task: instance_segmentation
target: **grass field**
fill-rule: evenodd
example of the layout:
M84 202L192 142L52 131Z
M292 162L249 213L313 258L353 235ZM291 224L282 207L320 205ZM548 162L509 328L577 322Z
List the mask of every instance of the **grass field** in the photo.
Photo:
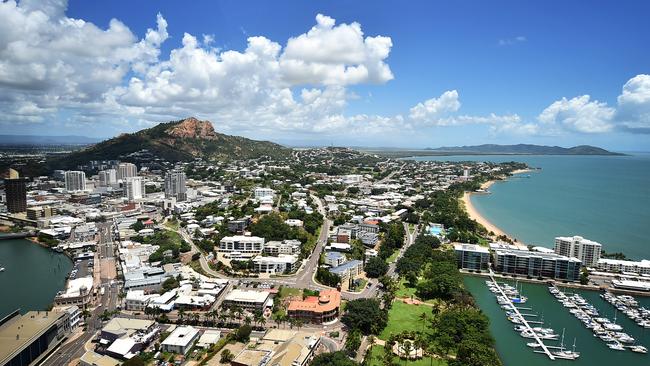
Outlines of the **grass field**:
M392 263L396 261L399 254L399 250L395 250L387 260L388 263Z
M402 278L399 283L399 287L397 291L396 292L396 297L399 298L410 298L411 296L416 297L415 294L416 291L415 288L411 288L406 286L407 285L406 280Z
M280 297L283 298L290 296L301 296L302 294L302 289L300 289L288 287L283 286L280 291L279 294Z
M389 312L389 319L386 327L379 336L380 339L387 340L391 334L397 334L407 330L423 330L423 325L419 317L422 313L426 313L430 318L432 315L432 309L430 306L422 305L411 305L405 304L399 301L395 301L392 306Z
M448 364L445 360L433 359L429 357L425 357L425 358L418 360L411 361L399 360L395 357L396 364L410 366L443 366ZM383 346L375 345L371 349L369 357L371 357L367 364L370 366L383 366L382 359L384 352Z

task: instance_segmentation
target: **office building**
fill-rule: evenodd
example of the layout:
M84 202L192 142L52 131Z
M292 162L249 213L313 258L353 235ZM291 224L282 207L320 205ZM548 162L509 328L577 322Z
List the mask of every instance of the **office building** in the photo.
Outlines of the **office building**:
M4 182L6 197L6 205L9 213L17 213L26 211L26 186L27 180L20 177L17 171L13 169L9 169L9 176Z
M125 179L124 196L128 199L129 203L138 199L142 199L144 196L144 183L142 177L129 177Z
M99 172L98 175L100 186L105 187L109 186L114 185L117 183L117 171L114 169L107 169L109 170L104 170Z
M298 257L295 255L281 254L277 256L256 256L253 260L254 271L260 273L276 274L279 273L290 273L296 270L299 266Z
M21 316L18 310L11 314L0 320L0 365L7 366L29 366L39 364L47 354L64 341L70 331L69 312L39 311L31 311Z
M178 201L185 201L187 197L186 177L184 172L176 170L166 172L165 179L165 185L164 189L166 198L174 198Z
M457 259L458 268L473 270L487 270L489 265L489 249L473 244L455 244L454 249Z
M65 171L65 185L66 191L71 192L86 191L86 177L84 171Z
M560 280L575 281L579 280L581 264L579 259L571 257L563 256L553 253L546 253L524 250L500 249L494 251L494 271L505 274L520 275L536 278L540 277Z
M264 291L247 290L239 289L234 289L225 296L221 306L225 309L240 307L251 312L260 311L264 311L265 308L273 308L273 301L270 292Z
M254 256L262 253L264 246L264 238L253 236L229 236L222 238L217 249L217 252L224 253L224 256L234 259L243 258L251 258Z
M335 290L321 290L318 296L309 296L302 300L295 300L290 302L287 311L289 317L293 319L301 319L307 322L319 324L330 322L338 318L341 299L341 295L339 291Z
M117 168L117 172L116 170L118 180L125 180L126 178L133 177L137 176L137 168L135 164L129 163L120 163Z
M161 343L161 347L164 352L167 352L185 355L192 347L194 343L199 337L199 330L191 326L179 326Z
M595 266L598 262L600 258L602 247L600 243L586 239L580 236L575 236L571 237L555 237L555 253L561 255L576 258L580 260L584 266L591 267Z

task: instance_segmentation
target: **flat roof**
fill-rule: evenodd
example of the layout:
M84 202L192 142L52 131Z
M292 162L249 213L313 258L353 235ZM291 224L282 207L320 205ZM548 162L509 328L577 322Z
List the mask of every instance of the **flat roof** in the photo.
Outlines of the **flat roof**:
M244 302L252 302L261 303L265 302L270 295L270 292L250 290L235 289L226 295L225 300L229 301Z
M454 244L454 248L455 250L464 251L469 251L483 253L489 253L489 249L475 244L459 243L458 244Z
M163 345L167 345L184 347L190 344L199 332L196 328L189 326L180 326L175 329L162 343Z
M58 321L65 313L63 312L30 311L23 315L16 315L0 326L0 364L4 365L9 362L12 358Z

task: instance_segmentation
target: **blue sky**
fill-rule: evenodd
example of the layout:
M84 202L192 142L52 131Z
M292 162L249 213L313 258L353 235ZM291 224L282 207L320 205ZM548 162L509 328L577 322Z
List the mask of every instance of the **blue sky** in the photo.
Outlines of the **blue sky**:
M43 67L58 71L54 65L69 64L70 75L64 80L41 79L20 85L0 76L0 98L0 108L6 115L0 124L8 133L50 134L74 134L106 137L189 115L211 120L219 131L299 145L328 144L417 147L487 143L593 144L619 150L650 150L650 38L650 3L643 1L497 1L409 2L367 1L245 1L114 1L106 2L70 1L67 8L57 0L47 9L24 2L8 10L22 13L26 25L37 10L49 15L49 21L76 19L92 24L98 35L94 38L74 34L80 30L64 27L46 32L52 37L72 38L78 47L91 49L89 59L80 61L73 46L60 47L28 39L33 49L43 47L40 56L52 55ZM273 65L218 64L229 50L244 58L250 36L260 36L277 47ZM28 34L19 32L0 39L0 54L20 58L14 45ZM302 35L325 51L318 57L306 41L288 50L288 40ZM352 33L334 33L339 26L356 23L364 35L355 44ZM383 56L368 56L373 49L362 40L381 36ZM361 66L371 71L363 77L338 73L342 68ZM134 46L146 37L148 28L158 32L158 41L151 37L145 46ZM112 77L95 80L98 70L113 68ZM183 48L188 53L171 64L170 54ZM299 72L283 63L286 59L301 63ZM349 45L343 52L329 52L338 43ZM301 99L303 89L319 97ZM185 33L193 36L196 42L183 42ZM162 29L156 18L159 13L166 24ZM195 63L212 55L212 63ZM366 56L345 57L357 51ZM47 20L36 23L47 30ZM312 26L321 30L309 36ZM71 83L76 75L86 77ZM243 90L230 91L235 84Z

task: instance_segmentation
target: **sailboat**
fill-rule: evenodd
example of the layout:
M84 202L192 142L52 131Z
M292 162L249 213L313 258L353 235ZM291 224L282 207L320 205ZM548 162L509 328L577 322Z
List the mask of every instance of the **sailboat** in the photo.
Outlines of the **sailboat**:
M579 353L575 351L575 346L576 340L574 337L573 349L572 351L566 350L564 346L564 341L565 329L563 328L562 336L560 346L560 350L551 353L557 358L573 360L578 358L580 355Z

